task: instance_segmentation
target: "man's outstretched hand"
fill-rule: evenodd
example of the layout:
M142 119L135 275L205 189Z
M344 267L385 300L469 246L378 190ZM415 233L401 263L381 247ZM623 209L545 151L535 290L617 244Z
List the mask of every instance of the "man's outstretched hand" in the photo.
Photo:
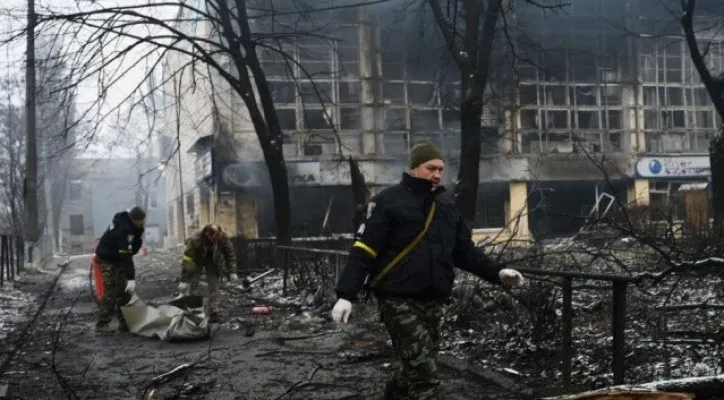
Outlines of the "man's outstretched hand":
M514 269L506 268L500 270L499 275L500 280L504 286L509 287L514 287L519 286L523 284L525 280L521 273Z
M348 300L342 299L338 299L332 311L332 318L334 322L339 323L347 323L352 309L352 304Z

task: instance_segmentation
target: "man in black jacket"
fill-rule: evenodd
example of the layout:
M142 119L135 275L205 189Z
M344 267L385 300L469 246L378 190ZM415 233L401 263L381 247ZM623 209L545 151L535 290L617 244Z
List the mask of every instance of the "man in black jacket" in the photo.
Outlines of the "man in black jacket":
M127 331L128 327L122 315L120 307L128 303L135 291L135 268L132 257L137 254L142 245L142 238L146 214L140 207L135 207L129 211L120 212L114 215L112 223L100 238L96 250L96 255L100 260L102 275L106 290L101 303L99 317L95 328L97 333L111 333L115 331L109 325L114 315L118 318L120 331Z
M523 276L513 269L503 268L473 245L470 230L441 184L444 165L443 156L434 144L425 142L413 147L410 157L410 174L404 174L401 183L380 192L368 205L364 221L359 227L347 264L339 278L337 289L338 300L332 312L333 321L346 323L351 312L352 304L367 278L371 281L384 323L391 337L394 349L401 365L386 386L385 399L436 400L438 388L436 359L443 302L451 295L454 278L454 265L491 282L513 286L523 283ZM379 274L424 231L424 235L414 247L384 274Z

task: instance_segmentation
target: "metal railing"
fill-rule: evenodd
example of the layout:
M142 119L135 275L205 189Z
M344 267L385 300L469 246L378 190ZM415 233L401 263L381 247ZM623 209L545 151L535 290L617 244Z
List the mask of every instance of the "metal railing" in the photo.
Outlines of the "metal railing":
M611 369L613 376L614 384L624 384L625 370L625 335L628 285L635 282L635 278L630 276L547 270L531 268L515 268L522 273L540 277L561 278L560 283L563 297L561 355L560 363L562 376L562 384L567 387L571 384L572 361L574 357L572 336L573 328L573 280L591 280L608 282L612 283L611 293L612 305L611 329L613 338L612 350L613 358ZM341 250L321 249L290 246L276 246L281 251L283 270L283 296L287 295L290 276L293 272L292 267L301 254L314 255L326 259L328 265L326 273L326 279L336 281L349 252Z
M20 272L24 262L24 241L18 237L10 235L0 235L0 287L4 285L5 281L13 281Z

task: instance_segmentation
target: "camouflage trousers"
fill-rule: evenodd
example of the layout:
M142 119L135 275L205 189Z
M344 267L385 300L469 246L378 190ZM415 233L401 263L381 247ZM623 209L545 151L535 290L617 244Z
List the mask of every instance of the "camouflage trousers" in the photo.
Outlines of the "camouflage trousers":
M190 294L205 297L206 301L206 313L219 313L219 293L220 279L216 268L201 268L188 278ZM200 289L200 283L203 269L206 269L206 279L208 291L207 296L203 296Z
M100 312L98 320L98 325L109 324L115 315L118 319L119 323L125 323L121 311L120 307L127 304L130 299L130 295L125 291L127 283L127 281L120 265L105 262L101 262L100 266L105 287L105 293L100 305Z
M437 399L438 386L436 356L440 339L440 330L443 302L438 300L430 300L426 301L403 298L378 298L378 302L382 319L390 335L395 353L400 365L387 384L385 391L385 399L406 400L430 400Z

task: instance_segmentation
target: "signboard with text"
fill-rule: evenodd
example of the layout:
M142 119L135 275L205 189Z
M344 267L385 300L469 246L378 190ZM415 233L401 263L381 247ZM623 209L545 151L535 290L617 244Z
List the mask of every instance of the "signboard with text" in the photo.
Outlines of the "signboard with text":
M710 161L708 156L663 156L659 157L644 157L638 160L636 164L636 173L637 177L646 178L693 178L706 177L710 176Z

